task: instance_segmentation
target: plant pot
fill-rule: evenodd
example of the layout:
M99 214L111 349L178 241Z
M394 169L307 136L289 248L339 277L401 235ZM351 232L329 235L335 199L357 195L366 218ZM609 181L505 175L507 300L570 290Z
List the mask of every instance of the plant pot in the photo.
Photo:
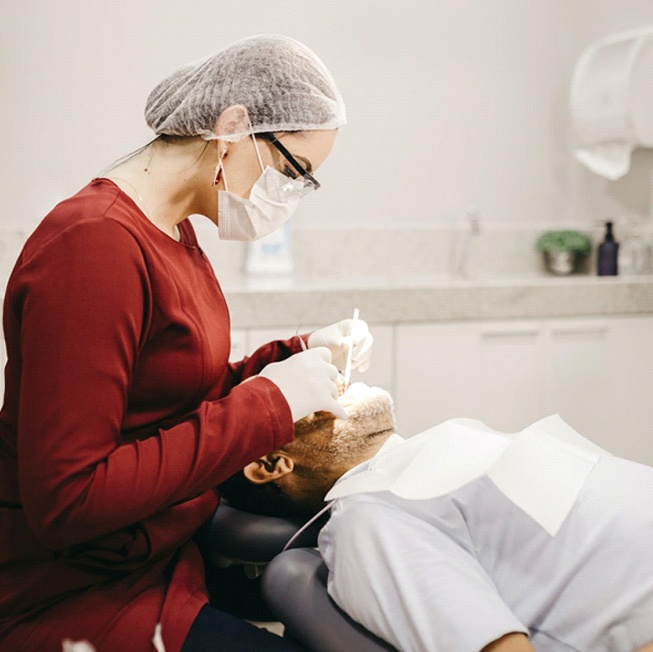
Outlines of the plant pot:
M554 274L559 275L565 275L572 274L576 268L577 257L575 252L571 251L547 251L545 254L547 269Z

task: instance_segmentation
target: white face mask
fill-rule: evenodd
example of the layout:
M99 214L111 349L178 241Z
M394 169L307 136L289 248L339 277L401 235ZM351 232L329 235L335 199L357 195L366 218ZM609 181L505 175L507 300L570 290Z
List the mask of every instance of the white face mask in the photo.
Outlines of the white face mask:
M251 190L249 199L243 198L228 191L227 181L224 172L224 167L220 163L226 191L218 191L218 220L219 237L224 240L254 241L275 231L288 221L296 209L300 199L305 193L304 182L300 179L292 179L273 168L267 166L264 170L256 141L253 136L262 173Z

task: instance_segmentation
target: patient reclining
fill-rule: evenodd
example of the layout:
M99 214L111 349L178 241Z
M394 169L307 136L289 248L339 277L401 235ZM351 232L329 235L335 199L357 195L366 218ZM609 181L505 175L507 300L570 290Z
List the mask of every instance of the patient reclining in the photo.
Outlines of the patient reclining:
M327 413L316 413L296 423L295 441L251 463L220 488L233 506L266 513L315 512L332 500L331 517L319 535L319 549L329 570L328 592L337 604L355 620L398 649L460 652L536 650L540 652L633 652L653 642L653 556L649 553L653 530L653 468L612 456L574 431L557 416L537 422L516 435L505 435L473 420L450 420L404 441L395 431L392 400L386 391L356 383L340 399L350 418L342 421Z

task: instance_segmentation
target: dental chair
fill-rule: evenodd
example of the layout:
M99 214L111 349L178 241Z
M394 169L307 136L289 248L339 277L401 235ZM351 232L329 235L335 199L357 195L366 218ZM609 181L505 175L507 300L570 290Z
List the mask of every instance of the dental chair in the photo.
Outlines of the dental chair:
M318 551L314 548L294 548L281 553L272 560L264 573L262 587L263 596L272 611L284 625L287 636L302 643L310 650L317 652L370 652L391 651L395 649L371 633L348 617L332 600L327 593L327 581L328 571Z
M293 548L282 552L283 547L305 522L304 518L263 516L235 509L223 502L217 510L212 520L201 529L195 538L205 559L207 570L207 584L215 606L247 620L280 620L285 627L284 637L297 641L315 652L381 652L395 649L349 618L328 596L326 586L328 571L319 553L315 548L319 531L327 519L327 514L302 532L293 543Z
M200 529L195 538L205 562L207 586L214 606L246 620L269 621L276 619L262 598L260 588L263 570L306 521L300 517L282 517L262 516L233 508L223 499L211 520ZM298 538L299 545L314 545L320 525L316 523L316 529L309 529Z

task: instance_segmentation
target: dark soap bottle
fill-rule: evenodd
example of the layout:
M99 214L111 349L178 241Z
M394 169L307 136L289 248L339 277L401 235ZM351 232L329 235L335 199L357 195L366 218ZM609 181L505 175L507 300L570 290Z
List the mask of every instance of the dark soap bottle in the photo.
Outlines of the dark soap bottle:
M606 232L604 240L599 244L597 262L599 276L616 276L618 273L618 255L619 243L615 241L613 233L613 222L606 222Z

